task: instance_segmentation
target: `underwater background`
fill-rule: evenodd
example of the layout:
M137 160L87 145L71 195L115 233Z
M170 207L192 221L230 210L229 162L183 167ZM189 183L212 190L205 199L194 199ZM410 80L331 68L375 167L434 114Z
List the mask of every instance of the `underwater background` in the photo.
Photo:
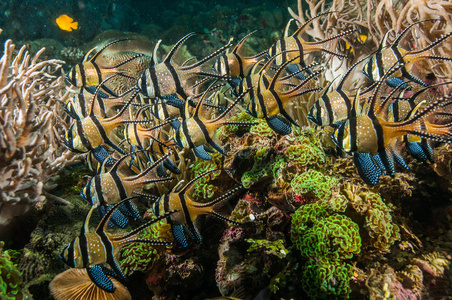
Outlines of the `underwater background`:
M0 4L0 114L0 299L448 299L452 299L452 167L452 116L450 91L452 52L452 6L446 1L286 0L236 1L80 1L2 0Z

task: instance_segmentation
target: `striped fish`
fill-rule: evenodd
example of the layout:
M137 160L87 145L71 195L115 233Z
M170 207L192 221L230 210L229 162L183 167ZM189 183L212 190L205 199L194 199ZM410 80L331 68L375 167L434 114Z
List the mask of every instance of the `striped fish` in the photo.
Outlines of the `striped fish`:
M150 165L147 169L143 170L139 175L129 176L122 175L118 170L125 159L141 151L136 151L123 156L118 160L114 164L109 171L94 176L89 181L80 194L87 202L96 207L101 206L111 205L131 196L134 191L150 183L161 182L172 180L172 177L165 177L161 178L152 176L149 176L150 172L168 158L169 154L164 155L159 159Z
M439 20L428 19L415 22L407 27L395 40L390 47L386 47L389 32L386 33L377 51L363 68L363 72L367 77L373 81L379 81L391 67L395 63L404 63L404 65L388 79L388 85L395 88L403 80L399 78L400 76L423 86L427 86L427 84L419 78L410 73L414 64L419 61L427 59L448 61L452 61L452 58L434 55L432 54L431 50L440 44L452 35L452 32L442 36L426 47L422 49L410 51L405 50L399 47L400 42L409 29L415 25L420 23L429 21L434 22Z
M226 154L222 147L213 140L213 136L216 130L222 126L226 125L245 126L249 126L254 125L254 123L242 122L229 122L225 119L232 110L245 96L249 91L249 89L244 92L237 97L230 106L229 106L217 117L211 120L207 120L200 115L200 109L205 98L212 88L208 88L204 93L203 96L196 106L193 116L190 117L189 108L189 103L187 100L185 111L185 118L179 118L179 121L173 122L172 123L174 134L174 140L180 148L188 149L192 149L197 157L206 160L210 160L212 157L206 152L211 150L209 146L213 147L217 151L225 155Z
M250 57L244 57L241 52L243 46L245 41L253 34L259 30L256 30L244 36L231 51L227 53L223 53L216 61L213 66L213 70L223 76L227 76L244 78L249 75L252 68L255 64L259 62L261 58L265 55L267 55L265 51Z
M110 65L106 66L99 64L98 60L103 52L110 47L121 42L127 41L132 39L127 38L125 39L118 39L110 42L105 45L88 60L88 56L97 48L94 48L87 52L84 57L82 63L76 64L69 72L66 78L70 84L76 87L84 87L88 89L93 93L97 86L103 82L106 78L113 77L121 77L121 80L129 81L129 84L124 88L128 88L137 80L132 74L128 74L131 70L139 74L149 65L151 59L146 54L130 52L124 53L116 53L108 54L108 59L104 58L104 60L110 60ZM113 91L104 83L102 86L103 91L109 95L117 98L117 92ZM138 61L131 67L125 68L124 66L129 65L134 61ZM112 86L118 86L121 84L116 84ZM142 71L139 70L141 67Z
M105 231L107 225L114 212L122 205L131 199L125 199L112 207L104 216L96 228L95 232L89 232L89 222L94 206L89 211L79 234L72 242L65 247L59 257L68 265L73 268L86 268L90 279L100 288L108 292L113 293L116 288L111 280L107 275L116 277L121 280L125 280L126 276L122 271L117 261L117 256L122 247L126 246L132 243L144 243L157 246L167 246L172 244L166 241L143 239L138 237L138 234L151 225L167 218L177 211L170 210L129 232L124 234L111 234ZM100 265L105 263L110 266L110 268Z
M212 215L220 219L237 225L238 223L227 218L215 211L214 206L229 199L243 188L240 186L229 190L217 198L206 203L199 203L193 200L188 194L191 186L203 177L213 172L219 171L217 168L203 173L193 179L178 191L176 192L174 188L168 193L157 199L152 206L152 210L156 216L161 216L168 213L167 212L176 210L178 211L165 219L171 226L175 240L184 247L189 246L185 235L185 231L189 236L195 239L198 243L202 243L202 239L200 234L194 223L196 219L199 215L207 214Z
M62 140L63 144L69 149L75 152L81 153L85 153L105 143L124 155L124 151L111 141L110 137L113 129L129 121L128 109L138 92L137 90L131 88L124 97L131 97L115 116L108 118L104 118L95 114L100 110L95 108L99 104L96 97L97 93L94 94L94 99L91 104L90 114L86 118L78 114L75 110L70 114L75 120L67 132Z
M224 79L224 76L202 70L206 63L222 53L232 45L229 43L207 56L201 60L190 65L187 65L187 61L179 66L173 59L182 45L187 39L196 33L189 33L178 41L172 48L160 64L157 60L157 50L161 41L159 40L154 49L153 59L149 68L145 70L138 80L138 86L143 96L150 98L160 98L165 95L178 95L184 100L193 95L193 90L196 85L196 80L203 76L216 79Z
M345 31L339 34L320 41L312 42L305 41L301 36L309 26L311 22L321 17L333 12L325 12L314 17L308 20L303 24L289 37L288 32L291 22L295 19L291 19L288 23L285 30L284 37L277 41L269 50L269 56L272 57L279 53L285 53L276 59L276 64L280 65L289 60L297 58L291 62L294 64L298 64L302 67L306 67L305 60L307 55L311 53L320 51L329 54L342 58L346 58L346 56L327 49L324 46L329 42L352 33L356 30L353 29Z
M296 60L297 57L290 59L282 64L276 71L274 75L270 78L266 75L266 65L259 74L259 78L256 89L254 91L254 98L248 103L247 112L253 117L265 119L268 125L277 133L283 135L289 134L291 131L290 123L299 126L288 113L285 107L294 99L302 95L320 90L320 88L305 88L306 84L318 75L322 71L317 71L313 73L296 85L289 83L290 79L302 71L317 64L312 64L304 68L285 77L281 77L286 66ZM267 62L267 65L273 59L279 55L276 55ZM291 88L288 90L284 89L287 87Z

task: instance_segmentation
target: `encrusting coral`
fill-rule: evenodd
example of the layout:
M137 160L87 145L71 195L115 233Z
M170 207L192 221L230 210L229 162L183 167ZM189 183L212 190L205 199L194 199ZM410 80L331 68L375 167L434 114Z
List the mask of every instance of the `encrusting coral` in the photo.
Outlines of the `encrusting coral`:
M39 61L39 57L45 49L41 49L33 58L24 46L14 55L15 47L10 39L5 42L3 55L0 60L0 209L0 224L5 225L15 216L23 214L31 207L44 200L46 196L57 199L57 197L45 193L55 186L50 179L59 170L73 157L71 152L63 150L59 143L59 137L64 130L64 122L59 115L63 107L62 102L66 96L63 96L64 88L64 77L56 75L61 71L62 60L49 60Z

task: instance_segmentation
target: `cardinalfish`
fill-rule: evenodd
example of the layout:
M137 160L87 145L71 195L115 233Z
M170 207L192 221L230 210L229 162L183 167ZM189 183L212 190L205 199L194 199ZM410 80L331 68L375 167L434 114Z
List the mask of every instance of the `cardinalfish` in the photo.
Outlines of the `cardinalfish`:
M143 106L135 115L134 120L127 123L123 131L125 139L134 150L136 147L143 150L147 150L145 153L149 152L148 158L151 162L157 160L156 153L166 154L166 153L170 152L175 143L169 139L163 140L164 136L161 129L175 120L173 119L169 119L153 126L149 127L143 125L155 122L155 120L141 120L141 116L142 112L151 106L147 106ZM180 174L180 171L169 158L164 160L163 164L157 167L157 173L162 177L166 176L163 166L175 174Z
M452 61L452 58L434 55L432 54L431 50L440 44L452 35L452 32L442 36L426 47L422 49L411 51L409 51L399 47L401 40L411 27L422 22L433 21L431 22L438 21L429 19L416 22L407 27L395 40L390 47L386 47L389 34L389 32L386 33L377 51L370 59L363 69L363 73L370 79L374 81L379 81L394 63L398 62L400 64L404 63L404 65L399 71L394 73L388 80L388 85L394 88L402 81L399 77L407 79L423 86L428 86L424 81L410 73L415 63L426 59Z
M104 118L95 114L99 111L95 106L100 104L97 101L97 91L94 95L94 98L91 104L90 114L86 117L81 116L76 113L70 115L75 118L75 121L66 133L64 138L62 141L66 147L75 152L84 153L94 149L102 144L106 144L123 154L125 154L123 150L116 145L110 138L112 132L115 128L128 122L130 117L128 113L130 105L139 91L131 88L126 94L121 96L122 100L128 97L130 98L117 114L114 117Z
M108 209L108 207L132 195L133 192L150 183L164 182L172 180L172 178L167 176L162 178L154 176L151 172L157 168L164 160L168 158L169 154L164 155L153 163L139 174L132 176L126 176L119 172L119 168L125 159L141 151L141 150L123 156L115 162L108 172L98 174L91 178L80 194L87 202L96 207L101 206ZM135 209L131 208L130 212L133 216ZM119 219L124 220L127 225L126 219L125 219L118 216ZM121 220L119 223L124 224Z
M74 19L65 14L62 15L60 15L56 20L55 19L56 23L60 29L66 31L70 31L77 30L78 28L78 22L74 22Z
M124 39L117 39L106 44L88 60L89 55L97 48L95 47L86 53L81 63L74 66L69 72L67 76L67 81L76 87L84 87L93 94L98 85L102 83L102 88L106 95L114 97L118 97L117 92L108 87L105 80L108 78L111 82L114 78L120 77L124 80L131 82L123 88L123 90L127 89L136 81L136 77L129 73L137 68L140 75L139 69L144 70L149 64L150 58L146 55L142 53L126 52L128 53L110 53L104 59L103 57L104 65L99 63L100 58L106 49L118 43L131 40L132 39L126 38ZM122 82L120 82L114 86L121 86ZM133 66L129 66L135 61L138 61Z
M222 147L216 143L213 139L214 134L217 129L224 125L245 126L250 126L255 125L255 123L243 122L230 122L225 119L232 110L245 96L249 91L249 89L244 92L237 97L230 106L229 106L217 117L211 120L207 120L199 114L203 101L212 88L208 88L204 93L203 96L196 106L192 117L190 116L189 109L189 105L187 100L185 112L185 118L181 118L177 121L172 123L174 131L174 140L180 148L188 149L192 149L196 156L205 160L212 160L212 156L206 152L212 152L209 146L210 146L225 156L226 154Z
M291 58L282 64L271 78L267 76L266 69L266 65L271 63L271 61L280 55L277 54L264 65L263 69L259 74L259 79L256 87L254 91L254 97L248 104L247 112L253 117L265 119L270 128L279 134L284 135L291 133L291 128L290 123L299 126L288 113L286 110L287 105L294 99L302 95L320 90L320 88L305 88L306 84L312 79L319 75L321 71L317 71L306 77L299 84L295 85L291 84L289 80L303 71L317 64L315 63L301 69L286 76L282 77L283 72L286 66L298 59L298 57ZM289 86L289 90L283 89Z
M253 56L249 57L245 57L242 53L242 48L246 40L253 34L259 30L256 30L244 36L231 51L227 53L223 53L216 61L212 68L222 76L227 76L244 78L249 75L252 68L256 63L258 63L262 56L267 55L265 51Z
M117 257L121 249L126 246L133 243L143 243L156 246L166 246L171 245L171 242L160 240L154 240L139 238L139 233L153 224L169 217L176 212L170 210L153 219L133 230L124 234L110 234L105 231L108 223L114 212L130 199L126 199L116 204L105 214L94 232L89 232L89 222L94 206L90 210L87 215L78 237L65 247L59 257L68 265L73 268L86 268L89 276L93 283L102 289L113 294L116 288L108 275L116 277L121 280L125 280L126 276L122 271L117 261ZM107 264L111 267L109 268L100 264Z
M323 40L314 42L306 42L301 36L308 27L311 22L321 17L333 12L325 12L310 19L303 24L290 36L288 34L289 28L293 19L290 20L287 25L284 33L284 37L276 42L268 51L270 57L272 57L278 53L284 53L275 60L276 64L280 65L289 60L292 60L293 67L289 67L290 72L299 70L298 69L295 64L299 64L302 68L306 67L305 59L308 54L319 51L342 58L346 58L346 56L327 49L324 46L331 41L353 33L354 29L344 31L344 32ZM298 77L303 80L303 75L300 73ZM311 73L308 69L307 74Z
M334 79L325 89L325 91L320 98L320 99L315 102L308 113L308 119L319 126L329 126L327 125L335 126L344 120L349 118L353 101L355 95L344 90L344 85L355 67L369 57L367 55L366 57L358 61L348 69L344 75L341 78L337 86L334 90L330 91L331 86L334 82ZM364 99L371 94L374 85L368 88L360 95L360 99Z
M355 157L355 164L364 162L359 160L359 153L366 153L370 155L378 154L386 170L393 170L393 161L391 156L387 155L387 149L389 145L393 140L406 135L412 135L431 140L442 142L452 142L452 123L442 124L433 124L427 120L436 114L447 114L441 111L446 107L452 104L451 99L439 99L431 103L421 110L419 108L422 103L418 104L412 111L409 117L402 121L396 122L387 121L382 115L374 114L377 110L375 107L378 96L374 96L370 99L366 109L366 114L362 115L357 115L358 107L358 102L359 94L355 98L351 112L351 117L345 121L338 127L335 130L332 137L333 141L342 149L348 153L353 153ZM358 167L363 169L363 165Z
M196 82L200 77L204 76L208 78L219 79L224 79L224 77L212 72L204 71L202 68L208 64L205 64L222 53L232 45L229 43L205 57L199 61L189 65L187 64L190 59L179 65L174 60L175 57L183 43L190 37L196 33L189 33L178 41L172 48L160 64L157 59L157 50L161 41L159 40L154 49L152 61L150 67L145 70L138 80L138 85L141 92L145 97L153 99L160 98L165 95L178 95L167 100L176 100L180 97L184 100L193 95L193 91L197 86L205 81Z
M176 192L174 188L168 193L154 200L156 200L152 206L152 210L156 216L162 216L173 210L180 210L175 213L167 217L166 220L171 226L173 235L176 241L184 247L189 246L185 234L186 230L198 243L202 243L202 239L200 234L194 223L197 217L204 214L212 215L220 219L237 225L238 223L227 218L215 210L216 205L229 199L242 189L241 186L230 189L222 195L206 203L200 203L195 201L188 195L191 186L203 177L213 172L219 171L221 170L215 169L203 173L193 179L178 191Z

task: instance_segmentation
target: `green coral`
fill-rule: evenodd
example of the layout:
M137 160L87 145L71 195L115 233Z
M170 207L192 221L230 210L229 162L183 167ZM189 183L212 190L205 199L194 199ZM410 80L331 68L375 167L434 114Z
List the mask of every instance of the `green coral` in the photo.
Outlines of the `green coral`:
M255 118L251 116L244 110L242 111L236 115L235 115L228 119L228 122L255 122L256 120ZM232 135L237 133L241 128L249 128L247 127L231 125L225 125L227 126L223 126L221 133L224 137L228 137Z
M250 238L245 240L252 245L249 246L249 247L247 251L250 252L261 250L265 253L269 255L272 255L276 256L281 259L285 257L288 253L288 251L285 247L284 242L282 239L274 240L276 241L271 241L263 239L252 239Z
M119 258L119 262L123 272L127 275L131 275L133 272L138 271L144 272L150 269L160 257L161 251L156 248L156 246L144 243L132 243L122 249ZM170 225L161 221L151 225L139 234L140 238L152 240L159 240L169 242L173 242Z
M350 279L354 273L351 265L344 262L328 264L319 264L313 260L309 260L304 269L303 274L304 279L302 282L303 289L314 299L328 299L347 298L351 291L349 284Z
M256 152L254 156L254 162L253 167L251 170L244 172L241 178L242 185L246 188L249 188L261 178L268 175L271 171L271 165L265 164L265 160L268 158L269 152L269 147L260 147Z
M345 211L347 202L345 198L341 196L336 196L328 201L319 201L315 203L305 205L299 208L292 217L291 230L291 239L303 256L308 259L304 269L304 274L303 288L312 298L326 298L334 296L347 298L350 292L349 281L352 275L351 266L343 261L352 258L354 254L360 253L361 247L361 239L358 225L348 217L334 212L340 212Z
M19 299L23 299L22 289L21 287L22 281L20 277L21 275L16 266L12 261L13 259L10 254L10 250L3 251L4 242L0 242L0 293L1 299L10 300ZM16 252L13 251L13 257Z
M300 166L305 166L312 165L319 166L323 165L326 161L325 155L323 150L319 143L319 138L315 135L315 131L312 131L312 129L301 131L296 127L292 138L288 137L291 141L291 145L287 148L286 153L288 160L294 164Z
M326 200L331 198L332 192L332 188L339 184L339 180L334 177L326 175L318 171L310 169L308 171L301 174L298 174L292 179L291 184L294 193L300 195L306 194L310 194L315 197L321 200Z
M364 227L367 231L370 237L370 244L377 249L383 251L388 249L399 237L399 227L392 222L391 209L386 205L378 194L359 190L353 191L352 187L348 186L343 191L351 205L357 212L365 216L365 222Z
M268 126L267 122L263 119L258 119L256 120L258 124L251 127L250 132L251 133L261 137L269 137L275 134L275 132Z
M202 198L204 199L211 198L218 189L218 186L210 183L209 182L214 180L219 176L221 172L213 172L201 178L194 184L193 191L193 198ZM190 167L190 169L193 175L193 178L209 170L218 169L222 168L223 162L223 158L221 153L217 152L212 154L212 160L205 160L199 159L193 163Z

